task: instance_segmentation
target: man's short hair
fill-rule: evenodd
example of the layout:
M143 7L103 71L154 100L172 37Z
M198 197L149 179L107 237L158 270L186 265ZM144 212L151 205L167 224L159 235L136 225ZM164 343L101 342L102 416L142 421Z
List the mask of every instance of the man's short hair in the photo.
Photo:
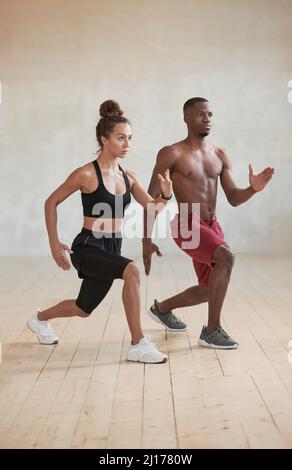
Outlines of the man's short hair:
M205 98L199 97L195 97L190 99L185 102L183 108L183 110L184 114L186 110L194 105L195 103L200 102L210 102Z

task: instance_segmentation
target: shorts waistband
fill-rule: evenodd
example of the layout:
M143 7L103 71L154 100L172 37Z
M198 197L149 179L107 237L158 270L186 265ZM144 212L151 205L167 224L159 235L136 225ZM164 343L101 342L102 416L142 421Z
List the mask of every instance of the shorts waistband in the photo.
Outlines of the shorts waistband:
M197 220L199 220L210 225L216 221L217 221L217 219L216 215L213 215L210 219L206 219L199 216L198 214L190 212L190 213L187 214L187 216L186 218L186 214L178 213L175 216L175 221L176 219L179 223L188 220L189 223L195 216L196 221Z
M82 227L81 233L85 235L90 236L97 239L104 238L122 238L122 234L121 231L117 232L107 232L93 231L89 229Z
M205 219L207 218L200 217L201 220L208 222L214 220L218 219L217 218L216 215L214 215L209 219ZM192 218L196 213L194 213L190 212L189 214L188 212L188 218Z

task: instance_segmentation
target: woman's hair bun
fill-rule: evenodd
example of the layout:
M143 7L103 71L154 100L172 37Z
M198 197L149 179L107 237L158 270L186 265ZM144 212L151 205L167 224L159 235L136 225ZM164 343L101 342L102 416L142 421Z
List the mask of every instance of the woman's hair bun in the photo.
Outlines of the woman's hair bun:
M100 115L102 118L107 118L118 117L123 115L123 111L121 110L119 105L116 101L112 100L108 100L104 102L103 102L100 107L99 109Z

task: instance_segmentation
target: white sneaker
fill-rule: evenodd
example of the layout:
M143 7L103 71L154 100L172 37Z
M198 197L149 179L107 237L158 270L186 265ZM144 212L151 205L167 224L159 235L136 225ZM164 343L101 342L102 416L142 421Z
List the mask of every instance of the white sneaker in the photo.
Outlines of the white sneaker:
M167 356L156 349L155 345L151 342L149 337L143 337L137 345L131 345L129 350L127 354L127 361L134 361L146 363L163 363L167 361Z
M37 318L37 312L31 319L27 321L27 325L31 331L37 335L38 339L41 344L57 344L58 342L58 338L54 333L51 326L48 321L42 321Z

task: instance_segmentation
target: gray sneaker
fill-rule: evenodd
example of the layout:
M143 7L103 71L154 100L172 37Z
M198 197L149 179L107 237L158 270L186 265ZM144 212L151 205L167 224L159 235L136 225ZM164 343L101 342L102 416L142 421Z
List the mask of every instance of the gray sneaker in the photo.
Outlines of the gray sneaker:
M217 349L236 349L239 347L239 343L232 339L224 330L221 326L213 330L209 334L207 331L207 327L203 326L201 334L199 338L198 343L200 346Z
M187 331L188 328L186 324L176 317L172 311L168 311L164 313L160 312L157 304L157 300L155 299L153 304L150 308L147 313L153 320L162 325L169 331L178 332L182 332Z

